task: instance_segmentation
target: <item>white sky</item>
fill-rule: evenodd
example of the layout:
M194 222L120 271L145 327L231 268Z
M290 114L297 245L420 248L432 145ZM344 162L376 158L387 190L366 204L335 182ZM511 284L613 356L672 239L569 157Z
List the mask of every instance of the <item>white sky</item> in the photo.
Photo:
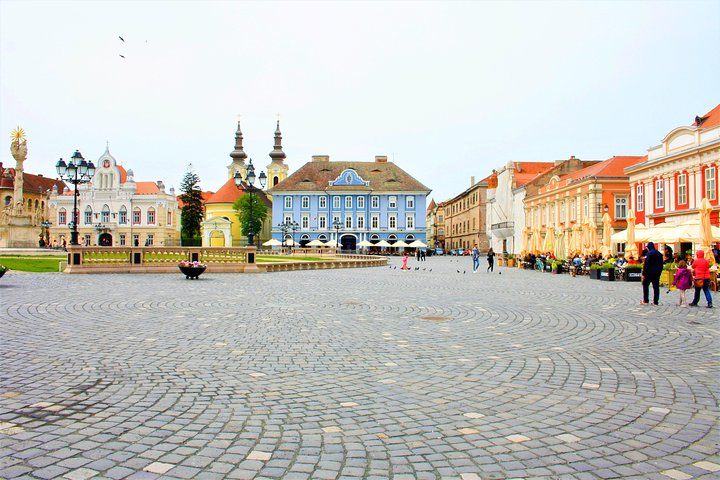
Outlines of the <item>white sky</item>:
M270 161L276 117L280 113L284 149L292 173L316 154L327 154L337 161L371 161L375 155L385 155L429 187L438 202L468 188L471 174L479 180L508 161L549 161L576 156L583 159L605 159L615 155L642 155L675 127L688 124L720 103L720 0L669 2L262 2L20 1L0 0L0 132L7 143L0 158L6 166L15 166L9 151L10 133L17 124L27 131L29 150L25 171L54 177L54 162L78 149L88 159L97 160L109 140L111 153L142 182L160 180L177 188L190 162L207 190L216 190L226 179L237 119L240 113L247 152L263 170Z

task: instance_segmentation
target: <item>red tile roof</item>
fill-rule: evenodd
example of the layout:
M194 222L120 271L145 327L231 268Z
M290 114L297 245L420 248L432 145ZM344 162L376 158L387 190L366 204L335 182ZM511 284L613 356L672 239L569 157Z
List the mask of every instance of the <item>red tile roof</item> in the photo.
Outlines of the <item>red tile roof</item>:
M619 177L626 176L623 169L647 160L647 156L614 156L607 160L576 171L568 174L561 177L560 182L564 185L586 178L593 177Z
M555 162L514 162L515 169L514 176L515 188L523 186L530 182L535 178L551 169L555 166Z
M159 194L160 190L155 182L141 181L143 182L135 182L136 188L135 195L148 195Z
M229 178L222 187L205 201L206 204L231 204L248 192L237 188L234 178ZM270 207L271 203L263 191L258 191L257 193L266 206Z
M715 126L720 125L720 103L716 107L702 117L704 120L701 125L701 128L710 128ZM693 122L693 126L697 126L697 122Z
M23 172L23 191L26 193L32 193L37 194L46 192L52 190L53 186L57 185L58 191L62 192L66 187L65 183L61 180L49 178L42 175L36 175ZM14 178L16 173L15 168L4 168L0 162L0 177L3 188L14 189Z

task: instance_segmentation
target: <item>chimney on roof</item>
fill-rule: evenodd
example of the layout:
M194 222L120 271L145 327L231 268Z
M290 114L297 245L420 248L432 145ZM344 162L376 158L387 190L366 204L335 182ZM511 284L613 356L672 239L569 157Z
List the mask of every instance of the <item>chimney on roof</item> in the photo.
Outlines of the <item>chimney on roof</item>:
M475 178L474 176L470 176L470 185L473 186L475 185Z
M330 159L329 155L313 155L312 158L312 162L328 162L331 160Z
M387 156L375 156L375 162L378 163L387 163Z
M157 181L156 183L158 188L160 191L160 192L164 192L165 187L163 182L161 181Z

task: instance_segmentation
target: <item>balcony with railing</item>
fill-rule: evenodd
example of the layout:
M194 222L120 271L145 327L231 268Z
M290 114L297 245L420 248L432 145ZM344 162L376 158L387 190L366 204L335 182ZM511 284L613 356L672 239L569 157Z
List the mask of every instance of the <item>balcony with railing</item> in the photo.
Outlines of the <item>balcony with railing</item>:
M514 235L514 221L506 221L493 224L491 224L491 231L494 236L501 238L509 237Z

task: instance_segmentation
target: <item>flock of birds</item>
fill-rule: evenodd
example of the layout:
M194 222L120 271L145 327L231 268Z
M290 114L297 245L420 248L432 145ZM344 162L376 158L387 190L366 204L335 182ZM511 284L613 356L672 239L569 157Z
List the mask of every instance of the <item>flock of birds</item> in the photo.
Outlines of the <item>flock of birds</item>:
M118 39L124 44L126 43L124 38L122 36L118 35ZM119 56L124 59L126 59L125 54L124 56L121 52L119 55ZM147 44L147 40L145 40L146 45Z

